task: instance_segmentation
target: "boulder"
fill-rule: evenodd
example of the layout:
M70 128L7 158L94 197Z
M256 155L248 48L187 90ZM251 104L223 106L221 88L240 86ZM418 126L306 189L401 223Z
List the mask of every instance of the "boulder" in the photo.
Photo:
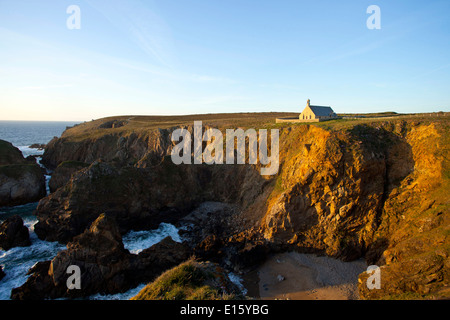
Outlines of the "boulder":
M14 247L23 247L31 245L28 228L24 226L22 218L19 216L15 215L8 218L0 225L0 249L4 250L8 250Z
M0 206L13 206L38 201L46 195L45 180L44 174L40 166L36 162L25 159L19 149L15 148L11 143L0 140Z

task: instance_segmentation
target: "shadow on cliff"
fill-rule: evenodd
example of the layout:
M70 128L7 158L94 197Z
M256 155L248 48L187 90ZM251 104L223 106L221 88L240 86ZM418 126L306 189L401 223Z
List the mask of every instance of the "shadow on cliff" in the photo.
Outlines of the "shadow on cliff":
M74 173L68 183L40 201L36 211L39 222L35 226L36 233L41 239L66 243L82 232L102 213L115 218L122 233L132 230L145 230L157 228L161 222L174 223L205 201L214 201L230 203L238 203L259 193L266 183L255 166L241 165L174 165L169 156L165 156L158 165L145 168L116 166L112 163L96 161L88 167ZM251 180L253 188L248 188L248 180ZM210 217L218 220L222 217Z
M412 148L406 139L407 130L405 122L401 122L394 126L390 121L373 126L367 125L359 125L355 126L349 131L352 137L356 141L361 141L363 149L368 153L372 152L373 157L383 157L385 164L383 194L379 203L376 216L374 230L376 232L382 222L386 201L392 198L394 189L398 188L406 179L411 180L407 177L414 171L415 163ZM369 264L379 263L383 253L389 247L389 239L385 237L381 237L366 242L366 247L363 251L363 256Z

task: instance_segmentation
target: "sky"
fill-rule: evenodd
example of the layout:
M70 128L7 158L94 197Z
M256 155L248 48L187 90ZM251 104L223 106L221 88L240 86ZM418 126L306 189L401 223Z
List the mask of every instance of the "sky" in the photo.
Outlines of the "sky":
M310 98L311 104L332 106L336 113L356 113L394 111L404 113L450 111L450 1L383 0L322 0L312 1L290 0L68 0L0 0L0 120L50 120L83 121L117 115L166 115L241 112L301 112ZM368 29L367 20L379 22L379 29ZM375 4L380 10L376 17L366 9ZM79 15L67 8L74 5L79 9Z

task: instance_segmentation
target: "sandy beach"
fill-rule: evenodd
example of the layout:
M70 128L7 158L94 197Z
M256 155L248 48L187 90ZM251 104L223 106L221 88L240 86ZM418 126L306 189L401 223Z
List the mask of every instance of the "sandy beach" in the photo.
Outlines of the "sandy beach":
M280 299L301 300L353 300L358 299L357 280L360 273L366 270L367 266L364 260L359 260L351 262L345 262L335 259L327 257L321 257L311 254L302 254L294 252L272 255L267 261L256 270L246 276L245 281L250 296L258 297L264 300Z

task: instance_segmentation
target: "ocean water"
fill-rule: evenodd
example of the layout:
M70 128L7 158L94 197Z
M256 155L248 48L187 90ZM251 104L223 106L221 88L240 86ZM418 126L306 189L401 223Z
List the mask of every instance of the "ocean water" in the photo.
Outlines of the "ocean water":
M56 242L49 242L38 239L33 230L37 220L33 213L39 203L31 203L14 207L0 207L0 224L6 219L13 215L21 216L30 233L31 246L13 248L7 251L0 250L0 263L6 275L0 282L0 300L10 300L11 289L21 286L28 278L27 272L34 264L40 261L50 260L67 247ZM8 141L21 150L25 157L29 155L37 155L38 163L44 151L28 147L35 143L46 144L55 136L59 137L68 126L73 126L76 122L33 122L11 121L0 121L0 139ZM132 253L136 254L169 236L175 241L181 242L177 228L170 224L162 223L157 230L141 231L131 231L123 236L124 247ZM113 295L95 295L87 299L120 300L129 299L138 293L146 284L141 285L124 293ZM46 175L47 184L50 176Z
M44 144L48 143L54 137L60 137L66 128L81 123L79 122L55 121L4 121L0 120L0 139L8 141L17 146L28 146L35 143Z
M11 289L21 286L28 279L27 272L35 263L52 259L60 251L66 247L56 242L50 242L39 240L34 232L34 226L37 221L32 214L38 203L32 203L11 208L0 208L0 221L8 217L16 214L21 216L30 233L31 246L27 247L16 247L6 251L0 250L0 262L6 275L0 282L0 300L10 300Z

